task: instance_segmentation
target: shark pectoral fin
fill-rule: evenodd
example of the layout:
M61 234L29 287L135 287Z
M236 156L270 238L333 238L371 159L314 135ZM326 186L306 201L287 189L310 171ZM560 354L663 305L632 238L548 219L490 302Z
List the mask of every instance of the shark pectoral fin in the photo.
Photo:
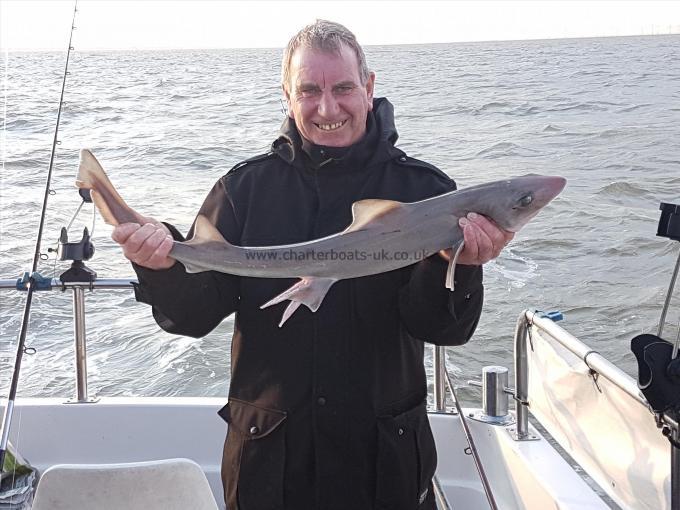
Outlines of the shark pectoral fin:
M455 270L458 258L460 254L464 247L464 240L461 240L457 246L454 245L452 248L453 254L449 260L445 281L446 288L452 291L454 290L454 282Z
M331 278L303 277L300 281L260 307L263 309L281 302L287 300L291 301L283 314L279 327L283 326L286 321L297 309L302 304L306 305L312 312L317 311L329 289L338 280Z
M388 200L376 199L365 199L352 203L352 210L353 220L350 226L345 229L345 233L364 229L369 225L378 221L387 214L402 210L404 204L400 202Z

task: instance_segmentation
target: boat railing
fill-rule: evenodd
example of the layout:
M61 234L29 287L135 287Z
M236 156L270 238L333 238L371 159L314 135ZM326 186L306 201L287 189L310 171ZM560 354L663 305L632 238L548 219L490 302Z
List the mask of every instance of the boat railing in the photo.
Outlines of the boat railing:
M516 324L514 342L514 388L507 388L507 370L503 367L486 367L484 373L483 397L482 421L499 425L509 425L515 422L514 428L506 427L516 441L528 441L536 438L529 430L529 407L531 402L533 414L538 410L533 405L536 398L542 398L540 386L531 386L531 396L529 374L533 372L532 357L539 353L533 352L546 342L555 343L568 351L587 368L585 375L590 377L600 394L607 384L626 394L627 399L638 408L637 412L645 414L649 409L648 403L638 388L636 382L596 351L587 346L556 324L550 316L539 311L525 310L520 315ZM85 303L87 291L132 289L137 282L136 278L96 278L92 281L65 282L57 278L34 278L30 281L35 281L42 291L71 291L73 296L73 309L75 368L75 397L68 402L83 403L95 401L88 394L87 348ZM457 414L447 403L447 394L455 400L455 391L452 378L446 367L446 348L442 346L433 346L433 389L434 412ZM28 277L21 279L0 279L0 290L27 291ZM436 479L435 494L441 508L450 508L444 492ZM510 394L515 401L515 418L508 414L507 398ZM672 471L676 477L680 467L680 459L674 458ZM666 424L677 430L677 423L669 423L670 418L666 417ZM544 388L547 397L553 398L548 389Z
M602 377L610 382L644 407L648 407L648 403L633 379L629 377L595 350L591 348L563 329L544 313L532 310L525 310L519 316L515 330L514 345L515 380L514 398L516 402L517 434L519 440L527 438L529 434L528 427L528 393L529 383L528 378L529 368L527 358L528 349L532 340L531 333L531 328L547 334L560 345L576 356L588 367L593 377Z
M635 380L592 348L585 344L556 324L554 315L532 310L524 310L517 320L514 342L515 381L513 395L516 406L516 426L509 431L515 441L533 440L529 427L529 411L553 438L614 502L623 507L635 507L635 501L640 498L653 502L644 508L680 508L680 501L671 501L670 494L676 494L680 485L680 457L664 437L665 433L678 435L678 425L672 417L654 413ZM647 459L643 462L628 464L619 460L624 458ZM616 444L614 449L595 446Z
M73 294L74 351L75 355L75 398L69 402L85 403L93 401L88 392L87 351L85 313L85 291L97 289L131 289L138 281L134 278L95 279L91 282L65 282L56 278L39 278L38 283L40 291L59 291L63 292L70 290ZM27 290L25 284L27 278L22 279L0 279L0 290Z
M75 368L75 397L68 402L75 403L85 403L97 401L88 395L87 347L85 313L85 298L87 290L104 289L131 289L138 279L132 278L94 279L90 282L63 282L57 278L41 278L39 280L39 291L73 291L73 309ZM445 352L443 348L437 346L434 351L435 363L435 378L438 382L435 389L436 408L445 413L446 383L451 384L445 365ZM434 477L434 485L435 497L438 507L445 510L452 508L438 478ZM10 290L25 291L28 278L21 279L0 279L0 290Z
M92 401L88 393L87 353L85 300L86 290L123 289L132 289L138 282L136 278L97 278L90 282L64 282L58 278L43 278L38 278L39 291L59 291L64 292L68 290L73 293L73 307L72 314L74 329L75 383L75 397L71 402L83 403ZM445 365L445 348L441 346L434 346L433 354L434 360L434 409L438 412L447 412L446 404L447 384L450 388L451 381ZM21 279L0 279L0 291L9 290L26 291L27 278Z
M530 437L528 416L529 408L529 368L527 354L531 338L531 328L547 333L553 339L584 362L596 377L603 377L619 388L645 408L649 405L634 381L600 354L557 325L551 318L539 311L525 310L519 316L515 331L514 344L515 386L512 394L516 404L516 416L517 424L516 439L525 440ZM450 381L445 364L445 346L435 346L433 359L434 365L434 410L440 412L445 412L446 388Z
M583 361L591 371L611 382L643 406L647 406L646 400L633 380L625 375L615 366L598 353L561 328L552 320L539 311L525 310L520 315L516 323L514 343L515 383L513 395L516 405L516 439L523 440L530 438L528 420L528 409L529 395L527 349L530 342L530 331L532 327L544 332ZM137 282L136 278L98 278L90 282L62 282L59 278L41 279L41 290L62 291L70 290L73 294L73 314L76 378L76 389L75 402L89 402L87 384L87 354L85 316L85 291L99 289L131 289ZM442 346L433 346L433 396L435 412L446 412L447 386L451 386L451 379L446 367L446 348ZM26 290L21 279L0 279L0 290Z

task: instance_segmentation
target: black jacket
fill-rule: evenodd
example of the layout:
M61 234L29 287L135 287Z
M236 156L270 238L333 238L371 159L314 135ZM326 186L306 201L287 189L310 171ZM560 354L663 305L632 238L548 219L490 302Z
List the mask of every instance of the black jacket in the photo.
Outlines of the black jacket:
M213 272L187 274L179 263L167 271L153 271L135 267L140 281L136 299L152 305L155 319L167 332L198 337L206 334L227 316L236 311L232 351L229 402L219 413L230 425L222 464L227 508L245 510L304 509L347 510L433 508L428 490L437 460L425 409L426 383L423 361L424 341L445 345L463 344L470 338L478 321L483 299L482 268L459 266L456 271L456 291L450 292L444 287L446 264L437 254L413 266L368 277L340 281L331 288L316 314L301 306L281 329L277 326L286 303L262 310L260 306L293 284L296 280L239 277ZM357 200L374 198L413 202L456 189L453 181L433 166L411 158L393 146L397 138L391 103L378 98L369 116L366 137L347 150L319 147L304 143L291 120L286 121L270 152L239 164L217 182L200 209L232 244L247 246L277 245L301 242L336 233L351 223L351 204Z

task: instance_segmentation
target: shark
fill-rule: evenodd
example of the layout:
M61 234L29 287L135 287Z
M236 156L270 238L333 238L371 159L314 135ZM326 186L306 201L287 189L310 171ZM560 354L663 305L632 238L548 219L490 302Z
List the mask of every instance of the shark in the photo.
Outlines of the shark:
M567 181L562 177L530 174L468 187L411 203L379 199L363 199L352 204L352 222L343 230L332 235L299 243L271 246L238 246L228 242L207 218L199 214L194 222L194 236L186 241L174 241L169 255L184 265L187 272L217 271L240 276L271 278L299 278L297 283L260 307L264 308L288 301L279 326L283 325L300 306L304 305L314 312L318 310L331 286L339 280L368 276L409 266L445 249L452 249L444 284L450 290L454 290L454 273L458 257L464 246L463 232L458 223L459 219L472 212L486 216L507 232L517 232L535 216L563 190ZM114 226L130 222L144 224L146 218L127 205L114 187L100 163L89 149L81 149L76 187L90 191L90 196L106 223Z

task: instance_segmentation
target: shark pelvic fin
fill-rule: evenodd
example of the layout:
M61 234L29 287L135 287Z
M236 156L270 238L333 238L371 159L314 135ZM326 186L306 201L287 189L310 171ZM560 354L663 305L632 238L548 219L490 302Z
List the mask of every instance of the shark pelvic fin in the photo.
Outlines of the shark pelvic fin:
M449 260L445 281L446 288L453 292L455 283L454 282L455 270L458 258L465 245L464 240L461 240L456 247L455 244L452 248L453 253Z
M224 238L216 227L209 221L207 217L201 214L198 214L194 223L194 234L192 238L184 243L190 245L199 245L211 242L216 242L221 244L230 245Z
M377 222L382 216L402 210L404 204L400 202L390 200L374 199L366 199L352 203L352 210L353 220L351 224L345 231L346 232L361 230L366 228L369 224Z
M279 327L282 327L287 320L297 309L302 304L306 305L312 312L317 311L330 288L337 280L332 278L302 277L296 284L263 305L259 308L263 309L286 300L291 300L284 312Z

